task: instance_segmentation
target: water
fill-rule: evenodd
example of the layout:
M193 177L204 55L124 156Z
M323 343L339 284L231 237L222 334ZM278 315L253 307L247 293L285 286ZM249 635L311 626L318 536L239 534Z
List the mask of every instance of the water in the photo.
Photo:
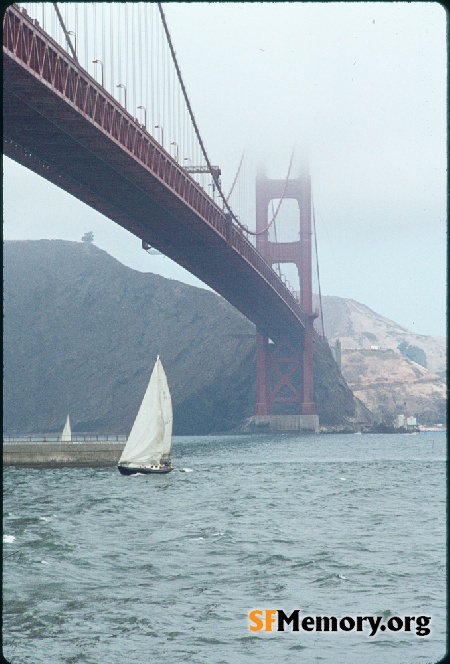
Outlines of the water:
M212 664L283 663L378 664L437 661L445 654L445 433L411 435L269 435L175 438L172 451L177 470L165 476L122 477L115 469L4 469L4 656L14 664L84 663L93 664L203 663ZM248 611L258 609L301 609L301 615L352 616L361 615L431 616L431 635L421 638L412 632L379 632L372 638L365 632L250 632Z

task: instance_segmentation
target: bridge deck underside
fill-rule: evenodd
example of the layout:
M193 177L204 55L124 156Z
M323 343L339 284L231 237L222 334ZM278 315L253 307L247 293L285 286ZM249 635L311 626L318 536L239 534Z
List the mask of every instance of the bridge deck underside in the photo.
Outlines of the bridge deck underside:
M121 146L99 130L91 120L84 116L14 60L4 56L4 153L49 180L117 223L137 237L146 241L203 281L224 297L268 335L275 339L282 337L300 338L303 334L303 328L297 317L243 256L165 185Z

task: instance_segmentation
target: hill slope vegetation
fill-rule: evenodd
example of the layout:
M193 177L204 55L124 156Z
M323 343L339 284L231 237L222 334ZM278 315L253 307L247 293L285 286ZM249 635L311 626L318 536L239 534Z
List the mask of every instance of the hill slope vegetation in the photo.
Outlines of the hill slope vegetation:
M74 432L128 433L138 409L156 356L160 355L167 373L174 403L174 433L179 434L203 434L230 430L254 413L256 372L255 365L255 327L217 294L156 275L132 270L91 244L52 240L6 242L4 249L4 433L60 432L69 412ZM315 389L316 409L323 424L344 424L368 415L355 400L340 373L326 344L317 341L315 345Z
M393 321L377 314L368 307L353 300L327 296L322 301L325 332L332 347L338 339L342 348L342 372L353 393L380 419L389 421L399 414L415 416L421 424L446 423L446 339L442 337L431 337L410 332Z

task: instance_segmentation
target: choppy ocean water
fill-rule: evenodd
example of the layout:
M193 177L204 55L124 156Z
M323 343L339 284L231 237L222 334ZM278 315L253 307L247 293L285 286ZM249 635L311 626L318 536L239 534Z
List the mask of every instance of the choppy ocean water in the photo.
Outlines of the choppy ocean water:
M133 664L189 662L211 664L269 663L390 664L437 662L446 652L445 561L446 497L445 434L430 432L417 435L265 435L174 438L173 452L175 470L167 476L121 476L116 469L4 469L3 653L12 664ZM318 616L431 616L431 635L419 638L414 631L380 632L370 638L367 632L250 632L248 614L251 609L300 609L301 615Z

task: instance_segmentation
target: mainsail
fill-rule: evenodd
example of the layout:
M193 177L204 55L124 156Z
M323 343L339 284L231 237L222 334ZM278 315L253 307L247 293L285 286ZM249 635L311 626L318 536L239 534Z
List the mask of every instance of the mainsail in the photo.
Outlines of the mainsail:
M61 437L61 442L71 442L72 440L71 428L69 416L68 414L67 418Z
M148 386L120 460L118 464L137 464L159 466L162 455L170 455L173 416L172 411L172 403L165 372L158 355Z

